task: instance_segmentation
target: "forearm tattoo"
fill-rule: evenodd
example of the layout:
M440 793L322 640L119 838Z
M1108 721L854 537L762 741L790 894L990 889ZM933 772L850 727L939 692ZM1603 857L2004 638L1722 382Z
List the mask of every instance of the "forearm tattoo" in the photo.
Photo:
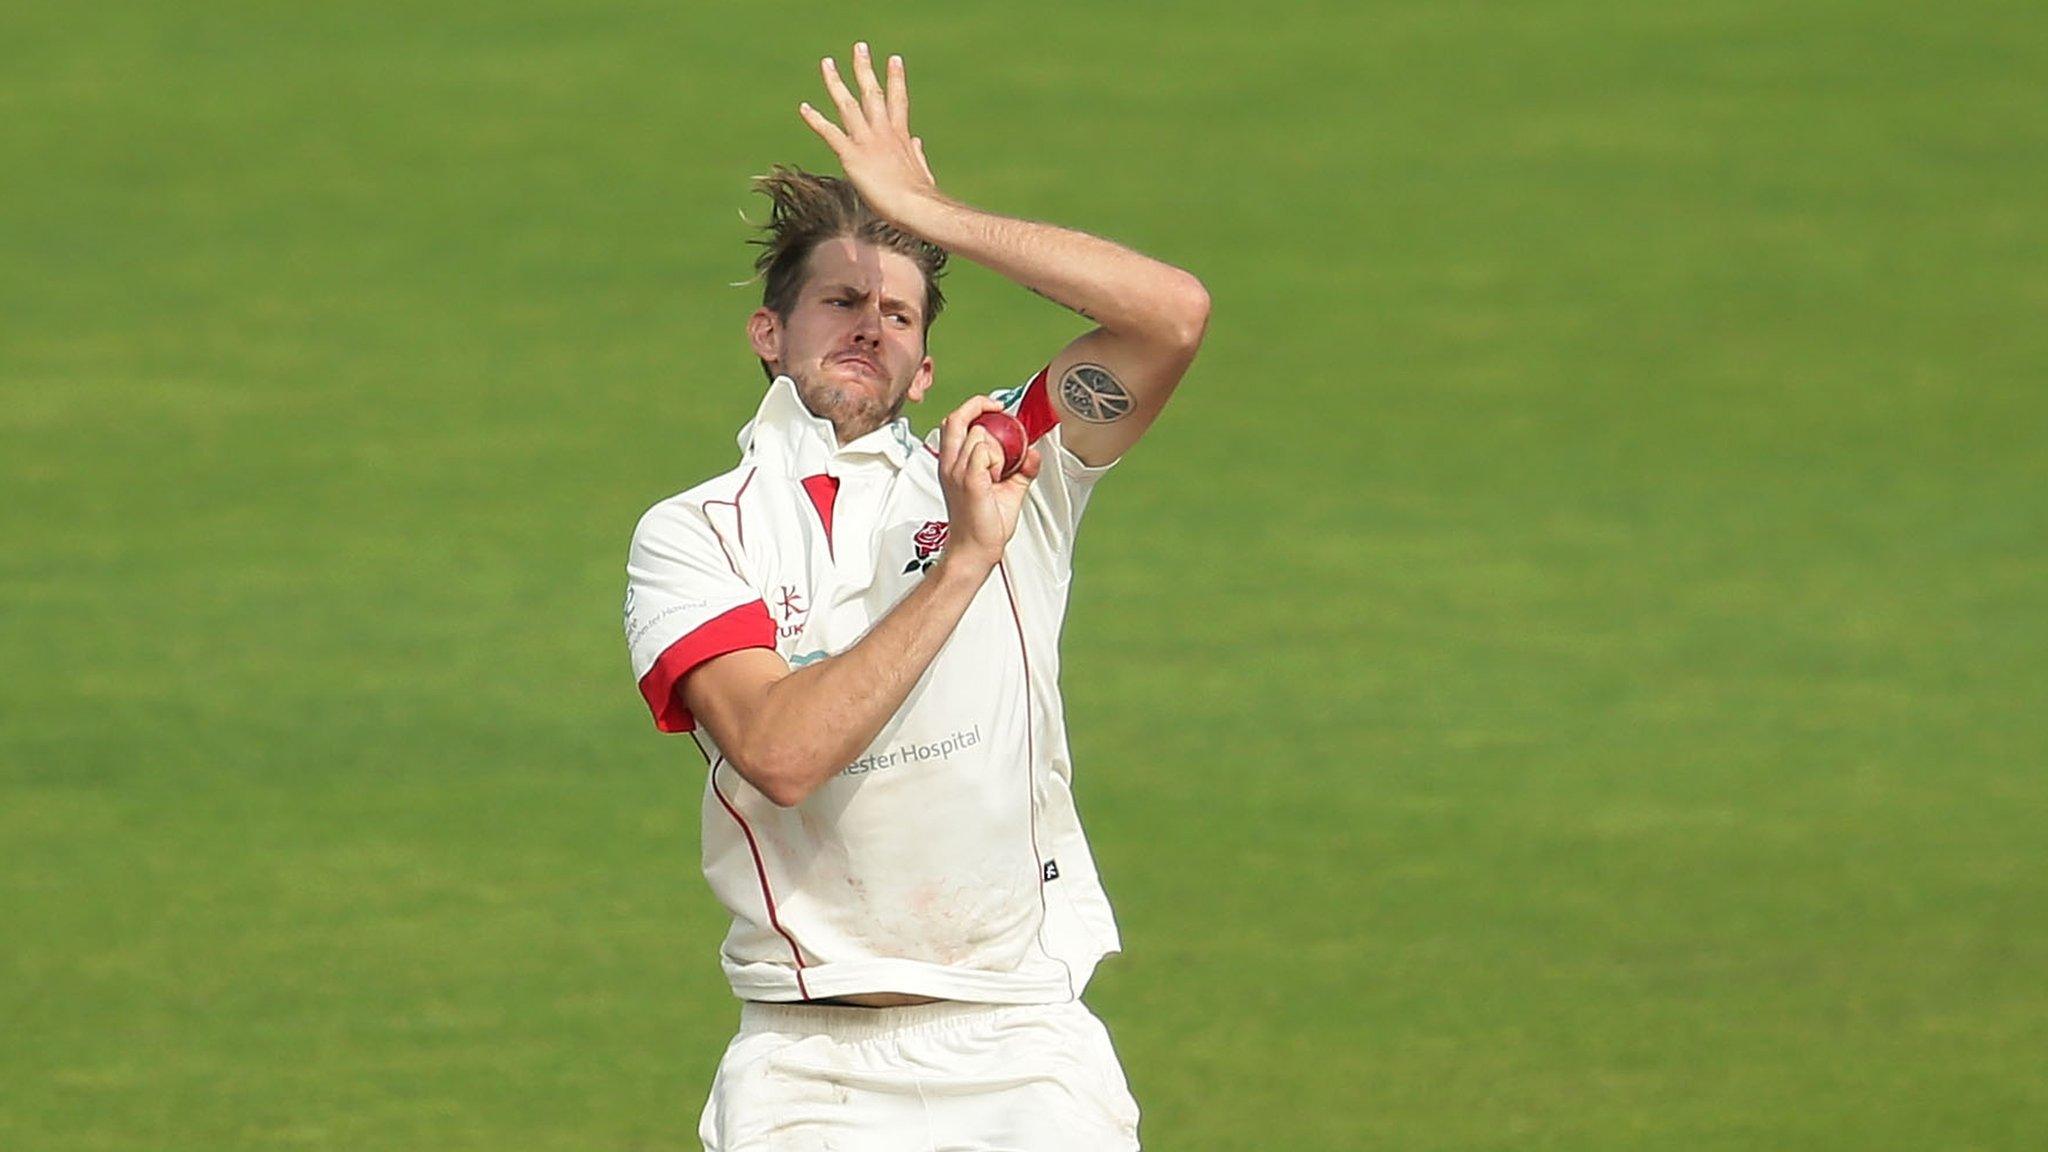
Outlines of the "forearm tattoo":
M1060 381L1060 396L1066 408L1084 422L1102 424L1114 422L1129 414L1133 402L1128 392L1114 375L1100 365L1076 364L1066 372Z

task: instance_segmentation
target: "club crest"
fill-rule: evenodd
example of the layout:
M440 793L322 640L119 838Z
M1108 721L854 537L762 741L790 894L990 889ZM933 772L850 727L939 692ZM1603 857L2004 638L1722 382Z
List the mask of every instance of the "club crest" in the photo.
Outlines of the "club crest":
M915 571L928 571L945 545L950 525L945 521L928 521L917 531L912 542L915 556L902 571L907 574Z

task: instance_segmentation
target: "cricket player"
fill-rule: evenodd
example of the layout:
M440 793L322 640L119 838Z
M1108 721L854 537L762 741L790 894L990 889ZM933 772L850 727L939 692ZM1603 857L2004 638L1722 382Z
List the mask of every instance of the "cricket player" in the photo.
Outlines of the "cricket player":
M821 62L830 111L800 105L799 115L837 154L844 180L781 167L756 183L774 204L756 263L765 289L746 333L770 380L734 469L649 509L631 542L624 624L640 689L661 731L690 733L708 762L702 829L704 874L734 920L722 948L723 970L744 1008L703 1114L700 1136L709 1151L995 1149L1041 1152L1137 1148L1137 1112L1104 1028L1079 1000L1097 961L1118 948L1117 929L1075 814L1057 650L1078 524L1098 479L1152 424L1190 364L1205 333L1210 301L1196 277L1097 237L975 209L943 194L912 131L903 62L891 56L880 77L864 43L853 52L851 88L831 58ZM934 382L925 337L943 302L937 279L949 254L977 262L1094 323L1019 386L964 402L922 441L899 414ZM974 419L998 410L1021 420L1031 446L1008 479L1000 446Z

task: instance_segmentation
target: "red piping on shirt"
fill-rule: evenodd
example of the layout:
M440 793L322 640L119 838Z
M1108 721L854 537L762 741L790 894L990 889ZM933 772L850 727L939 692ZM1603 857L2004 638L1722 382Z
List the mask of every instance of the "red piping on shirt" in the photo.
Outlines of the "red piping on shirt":
M805 966L796 942L788 931L781 925L763 859L751 828L717 783L716 772L725 762L722 756L711 767L711 785L721 804L739 826L746 840L755 865L770 925L789 945L796 968L796 978L802 1000L810 1000L803 972Z
M1039 933L1039 945L1049 958L1058 959L1066 973L1070 999L1079 999L1074 988L1072 968L1064 959L1054 956L1045 944L1044 931L1049 915L1043 857L1037 838L1036 766L1030 664L1025 633L1006 563L999 563L997 570L1002 576L1006 597L1016 626L1025 681L1027 758L1025 774L1033 856L1038 875L1041 904L1041 923Z
M816 510L826 534L829 556L833 551L832 527L836 496L840 483L839 478L822 473L802 478L801 484Z
M776 628L763 601L755 600L729 610L670 643L638 683L658 730L667 733L693 731L696 722L675 689L684 675L705 661L730 652L750 648L775 648Z
M750 469L746 478L730 500L704 500L704 505L720 504L733 507L736 531L740 545L744 550L744 523L740 500L758 469ZM736 576L744 577L726 545L722 534L716 532L714 526L714 534L718 539L730 567Z

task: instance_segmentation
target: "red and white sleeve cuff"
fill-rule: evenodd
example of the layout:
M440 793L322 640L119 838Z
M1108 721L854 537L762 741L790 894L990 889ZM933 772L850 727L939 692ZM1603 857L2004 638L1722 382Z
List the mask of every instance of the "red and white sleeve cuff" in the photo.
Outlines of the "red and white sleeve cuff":
M676 686L687 673L708 660L730 652L757 647L774 648L777 631L764 601L756 600L734 608L710 620L670 644L639 680L639 688L651 711L656 728L663 733L690 732L696 728L695 719L676 692Z

